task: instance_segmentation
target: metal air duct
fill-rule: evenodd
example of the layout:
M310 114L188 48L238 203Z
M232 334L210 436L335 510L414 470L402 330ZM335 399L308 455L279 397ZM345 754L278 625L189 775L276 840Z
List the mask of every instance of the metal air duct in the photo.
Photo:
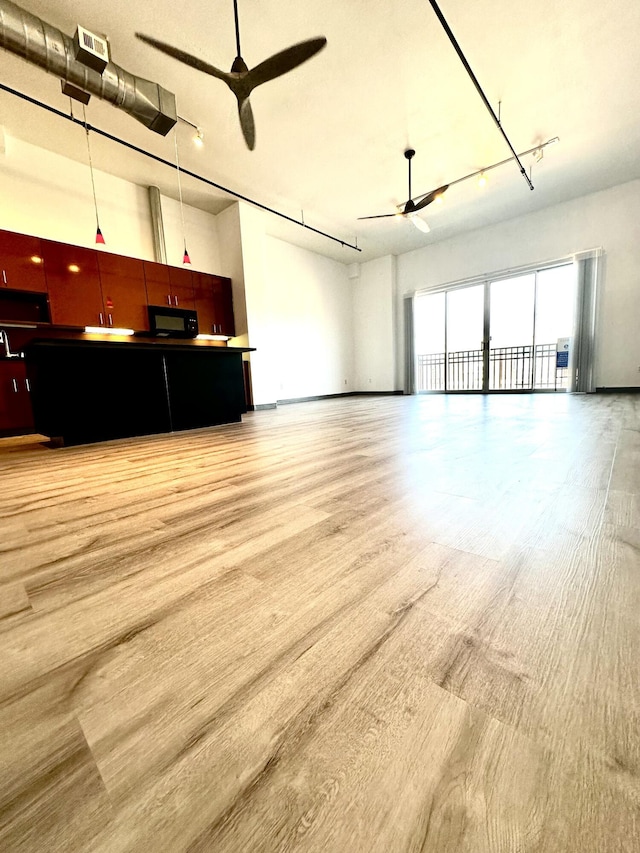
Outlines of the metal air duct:
M0 0L0 46L77 88L108 102L122 110L153 131L165 136L177 122L177 115L175 95L158 84L135 76L109 61L101 75L76 59L76 48L72 38L8 0Z

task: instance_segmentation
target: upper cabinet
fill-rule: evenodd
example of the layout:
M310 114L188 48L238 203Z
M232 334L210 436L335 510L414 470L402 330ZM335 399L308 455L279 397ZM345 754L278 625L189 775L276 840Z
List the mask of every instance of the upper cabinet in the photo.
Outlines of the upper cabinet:
M145 261L144 266L148 304L153 305L169 305L176 307L193 310L195 305L192 276L191 270L163 265L158 263Z
M231 279L206 273L193 273L194 296L200 331L209 334L221 334L231 336L235 335L231 286Z
M0 287L18 290L46 293L47 287L45 276L42 247L40 238L0 230Z
M221 322L223 334L233 337L236 333L235 328L232 289L232 282L230 278L222 277L215 277L219 280L220 294L219 298L221 307L222 318Z
M106 324L99 273L97 251L51 241L43 240L42 244L45 261L46 280L48 285L51 321L54 325L80 326L100 326Z
M130 328L136 331L144 331L149 329L148 320L144 266L141 260L101 252L97 255L104 310L104 323L107 327Z
M149 331L147 305L169 305L173 307L197 311L200 329L203 333L235 336L230 279L215 275L114 254L0 230L0 321L35 322L50 322L54 325L83 328L87 326L125 328L140 332Z
M169 268L163 264L144 260L143 265L146 287L147 301L149 305L167 305L172 304L171 299L171 287L169 279Z
M171 295L173 300L172 304L176 307L194 310L195 306L194 294L192 276L191 270L169 266L169 277L171 285Z

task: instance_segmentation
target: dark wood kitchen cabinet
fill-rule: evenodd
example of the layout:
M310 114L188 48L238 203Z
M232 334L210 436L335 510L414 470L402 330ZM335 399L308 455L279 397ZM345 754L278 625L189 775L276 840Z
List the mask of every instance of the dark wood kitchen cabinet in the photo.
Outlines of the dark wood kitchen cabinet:
M198 428L241 420L241 414L246 411L242 359L238 352L223 347L214 353L206 348L193 347L166 351L165 361L172 430L181 430Z
M197 311L201 332L235 336L231 280L225 277L128 257L97 250L0 230L0 322L49 323L54 326L83 328L88 326L130 328L137 332L149 332L147 305L163 305Z
M106 253L97 253L103 304L104 325L108 327L130 328L136 331L145 331L149 330L144 267L142 260Z
M215 277L218 281L218 291L214 290L214 299L217 299L220 306L220 312L222 316L221 322L224 335L232 337L236 335L235 328L232 289L232 282L230 278L222 277Z
M83 327L88 326L129 328L139 331L148 330L148 322L144 266L142 261L114 254L42 240L52 324Z
M144 268L148 305L170 305L174 307L194 310L195 306L193 282L193 274L191 270L167 266L159 263L144 261Z
M195 306L197 311L200 331L209 334L235 335L231 286L231 279L207 273L201 273L193 272Z
M97 251L51 241L43 240L42 244L45 261L45 270L49 296L51 322L56 325L84 327L88 325L97 326L106 324L98 264Z
M168 267L164 264L148 261L143 261L143 265L145 280L147 299L148 305L167 305L171 304L169 273Z
M16 290L46 293L47 289L44 266L41 239L36 237L0 230L0 288L7 288Z
M171 294L173 301L173 306L181 308L195 310L195 305L193 283L193 275L191 270L169 266L169 276L171 287Z
M33 430L34 424L30 396L30 389L24 361L16 359L0 361L0 435L26 433Z
M248 349L155 343L41 339L33 341L24 348L28 373L31 380L35 428L40 433L70 445L155 433L197 428L240 421L246 411L242 355Z
M216 327L219 320L214 299L213 290L213 277L208 274L199 272L193 272L193 286L195 307L197 312L199 329L201 333L210 334L217 333Z

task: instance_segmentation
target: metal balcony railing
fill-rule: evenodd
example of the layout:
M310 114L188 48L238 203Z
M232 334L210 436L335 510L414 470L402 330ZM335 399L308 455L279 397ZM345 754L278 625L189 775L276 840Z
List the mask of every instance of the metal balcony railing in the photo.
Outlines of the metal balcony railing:
M565 390L568 386L568 369L556 367L556 343L493 348L489 352L489 390ZM481 391L483 387L483 352L479 349L446 353L422 354L417 355L417 391Z

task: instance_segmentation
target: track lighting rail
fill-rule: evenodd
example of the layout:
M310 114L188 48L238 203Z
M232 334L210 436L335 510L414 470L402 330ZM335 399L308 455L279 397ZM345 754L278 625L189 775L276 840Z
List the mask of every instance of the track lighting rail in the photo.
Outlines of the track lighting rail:
M502 126L500 118L496 114L488 100L455 37L435 0L429 0L430 3L438 19L446 33L483 102L511 151L513 156L508 159L515 159L522 175L531 190L535 189L520 159Z
M82 127L172 169L176 169L176 164L158 156L101 129L91 125L50 105L29 96L0 82L0 90L4 91ZM246 196L187 169L180 167L181 172L205 184L236 198L321 236L338 243L344 247L352 249L358 252L362 251L359 247L335 236L331 235Z

